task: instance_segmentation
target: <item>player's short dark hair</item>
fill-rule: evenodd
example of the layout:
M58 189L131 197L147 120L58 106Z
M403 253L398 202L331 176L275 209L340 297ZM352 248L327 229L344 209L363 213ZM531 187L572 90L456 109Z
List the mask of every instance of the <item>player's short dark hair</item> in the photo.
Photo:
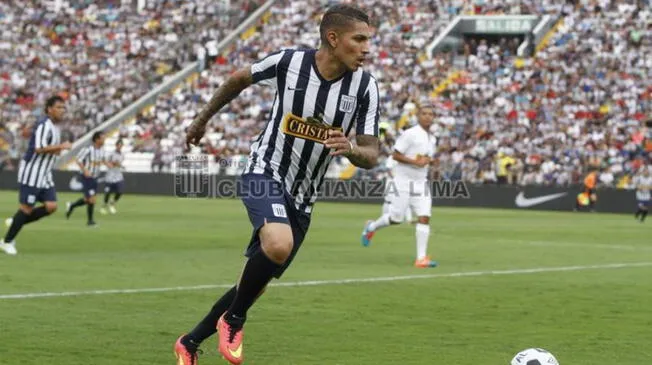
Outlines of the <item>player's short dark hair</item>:
M92 136L92 142L96 142L104 133L103 131L96 131L98 132L94 132L94 134Z
M55 95L50 97L46 100L45 107L45 111L47 114L48 109L53 106L58 102L65 103L65 101L61 96Z
M369 17L365 11L355 6L347 4L339 4L329 8L323 16L320 25L320 36L323 44L328 44L327 35L328 31L334 28L341 28L349 25L355 21L360 21L369 25L370 23Z
M123 141L122 139L118 139L116 142L116 146L121 145L123 145Z

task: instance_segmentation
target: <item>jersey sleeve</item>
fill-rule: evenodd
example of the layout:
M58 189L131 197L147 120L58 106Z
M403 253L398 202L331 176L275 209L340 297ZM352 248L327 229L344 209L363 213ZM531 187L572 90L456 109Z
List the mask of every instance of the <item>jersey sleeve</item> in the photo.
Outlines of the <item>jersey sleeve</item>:
M369 135L378 136L379 120L379 95L377 83L375 79L372 76L371 79L364 94L356 123L356 135Z
M278 67L277 67L286 51L277 51L256 62L251 65L251 72L253 80L253 84L259 84L274 87L277 85L277 73Z
M409 131L405 131L407 132L402 133L397 139L395 144L394 145L393 150L398 152L402 154L406 154L409 147L409 139L410 141L409 135Z
M52 145L52 129L47 126L46 123L41 123L36 127L34 139L34 143L35 149L40 149Z

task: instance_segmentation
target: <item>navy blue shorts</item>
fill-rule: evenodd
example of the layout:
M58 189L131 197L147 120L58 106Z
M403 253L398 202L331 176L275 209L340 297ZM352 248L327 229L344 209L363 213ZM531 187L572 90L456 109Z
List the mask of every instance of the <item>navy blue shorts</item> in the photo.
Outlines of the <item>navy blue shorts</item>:
M89 198L94 196L97 194L98 182L96 178L90 177L81 176L80 179L81 182L83 187L84 196L85 198Z
M53 187L45 189L41 188L32 187L22 184L21 183L19 190L19 203L32 207L38 202L56 202L57 200L55 188Z
M643 208L648 208L650 204L650 200L637 200L638 204L638 206L645 207Z
M121 182L111 183L107 183L104 189L105 193L111 193L122 194L123 190L123 185L124 185L123 181L119 181Z
M293 260L302 244L310 224L310 214L298 211L295 207L292 197L283 189L282 185L269 177L257 174L244 174L238 181L237 189L238 195L242 200L247 210L253 230L250 242L245 254L246 257L250 257L261 250L259 235L260 228L268 222L284 223L290 225L293 235L293 249L286 262L277 271L274 276L279 279Z

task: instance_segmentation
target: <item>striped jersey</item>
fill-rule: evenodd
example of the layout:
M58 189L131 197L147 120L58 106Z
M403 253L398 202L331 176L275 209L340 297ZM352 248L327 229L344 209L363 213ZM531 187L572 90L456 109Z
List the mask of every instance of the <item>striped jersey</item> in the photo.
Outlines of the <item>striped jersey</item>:
M36 123L31 135L26 153L20 163L18 175L18 183L32 187L44 189L54 187L54 182L52 176L52 170L55 165L58 156L54 154L42 154L36 153L37 149L60 144L60 129L48 118L44 118Z
M647 201L651 200L651 196L650 189L652 189L652 176L650 175L646 176L642 175L638 175L633 179L633 183L636 189L636 199L640 201Z
M124 178L122 172L122 163L124 159L123 154L116 151L114 151L107 156L107 161L111 163L119 163L119 166L115 167L109 167L106 173L105 180L106 183L115 183L123 181Z
M100 174L102 164L105 158L105 152L103 148L104 147L96 148L93 144L82 149L78 155L77 160L82 163L85 169L90 172L90 177L94 178L98 178Z
M377 82L369 73L359 69L354 72L347 72L336 79L330 80L324 79L317 69L315 56L317 49L307 50L283 50L269 55L251 66L253 83L276 88L276 94L271 113L265 127L251 146L251 152L243 173L263 174L281 183L287 192L293 197L296 208L307 213L311 211L331 159L330 152L321 142L299 137L285 132L282 124L293 118L316 121L335 127L341 128L347 137L354 127L357 135L369 135L378 136L379 111Z

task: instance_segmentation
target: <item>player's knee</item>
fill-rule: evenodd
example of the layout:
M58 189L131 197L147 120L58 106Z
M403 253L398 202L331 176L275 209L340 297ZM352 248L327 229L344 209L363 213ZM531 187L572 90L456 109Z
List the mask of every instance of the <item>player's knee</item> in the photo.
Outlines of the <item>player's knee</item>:
M46 202L45 204L45 208L49 215L50 214L55 213L58 207L57 204L52 202Z
M404 214L394 212L390 212L390 224L399 224L403 221L405 217Z
M418 218L418 223L423 224L429 224L429 217L427 216L421 216L419 217Z
M21 204L20 206L20 210L26 215L30 215L32 213L33 209L33 207L26 205Z
M262 249L266 256L276 263L281 264L285 262L291 254L293 247L293 238L291 229L289 225L280 223L269 223L261 228L260 236Z

